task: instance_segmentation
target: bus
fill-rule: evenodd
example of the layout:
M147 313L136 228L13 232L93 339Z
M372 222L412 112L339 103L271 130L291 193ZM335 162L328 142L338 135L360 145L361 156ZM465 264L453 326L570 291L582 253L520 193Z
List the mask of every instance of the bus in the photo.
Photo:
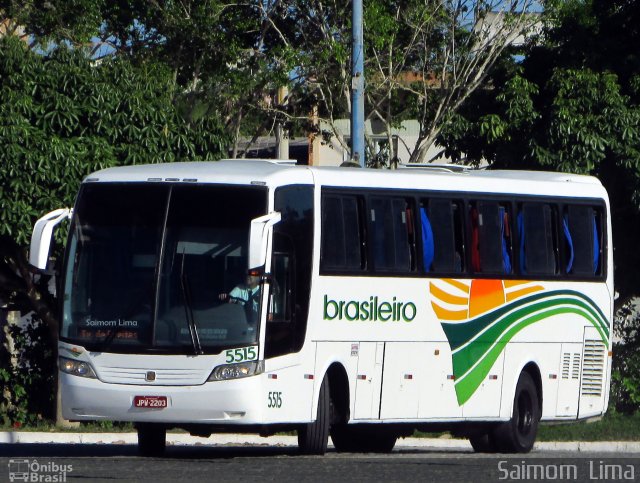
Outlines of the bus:
M560 173L412 168L384 170L298 166L275 160L225 160L110 168L84 178L73 209L59 209L36 222L29 259L36 268L46 269L52 230L59 221L71 219L60 281L59 377L63 417L73 421L126 421L135 423L141 455L163 454L167 429L180 428L204 438L218 432L271 434L296 430L302 454L325 454L330 436L336 451L389 452L399 438L420 431L446 431L468 439L478 452L527 452L532 449L540 422L574 421L600 417L608 408L614 285L610 211L607 192L594 177Z

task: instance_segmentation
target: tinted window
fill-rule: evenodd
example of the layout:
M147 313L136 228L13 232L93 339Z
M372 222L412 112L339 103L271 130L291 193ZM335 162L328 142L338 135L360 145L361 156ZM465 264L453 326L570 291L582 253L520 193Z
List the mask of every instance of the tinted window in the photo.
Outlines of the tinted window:
M480 201L482 202L471 203L469 209L469 217L471 228L471 235L472 265L474 272L485 273L501 273L506 274L511 273L512 247L512 240L509 211L507 206L501 203L489 201Z
M151 342L155 278L169 187L157 185L95 184L83 185L75 210L69 249L68 270L65 281L64 310L62 336L82 343L101 342L110 337L113 345L141 346ZM118 326L115 321L126 320L126 325Z
M557 257L555 228L557 224L556 208L547 204L535 203L522 203L517 221L519 233L520 269L522 274L539 275L553 275L557 273Z
M363 228L360 213L361 199L355 196L341 195L324 195L322 201L321 269L326 270L360 270L364 268L364 260Z
M602 244L601 235L602 231L601 224L601 217L598 211L591 206L581 205L570 205L565 208L562 222L565 242L565 266L567 274L578 276L593 276L601 273L601 250Z
M461 208L459 203L446 199L434 199L423 201L420 212L422 231L423 253L423 264L425 272L449 272L458 273L463 271L464 265L462 227Z
M192 333L196 331L202 348L234 345L255 342L258 334L258 315L260 311L261 289L255 277L247 277L247 248L250 220L265 214L265 190L201 185L197 186L176 186L172 190L164 243L164 256L160 272L158 304L154 346L183 347L187 352L193 345Z
M308 314L312 267L313 241L313 186L291 186L277 189L275 195L275 210L281 213L282 219L274 228L272 267L273 280L270 289L270 303L266 333L266 353L268 358L300 350L304 341Z
M150 347L174 353L193 353L199 345L204 352L217 353L224 346L255 342L258 331L256 316L260 298L258 287L247 279L247 243L251 220L266 213L266 189L208 185L130 184L99 183L85 186L78 199L69 247L69 261L65 280L64 317L62 336L89 347L122 352Z
M373 262L375 270L390 271L410 271L412 267L412 248L410 242L410 229L412 225L408 220L412 216L407 202L400 198L393 198L371 197L369 211L370 219L370 231L371 237L370 244L373 255Z

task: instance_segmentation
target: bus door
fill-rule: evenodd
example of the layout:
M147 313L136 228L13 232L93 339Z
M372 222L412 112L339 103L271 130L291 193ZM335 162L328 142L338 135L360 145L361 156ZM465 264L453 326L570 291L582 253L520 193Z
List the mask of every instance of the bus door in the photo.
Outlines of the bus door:
M385 342L359 342L358 363L356 377L354 419L378 419L380 414L380 401L382 377L382 371L385 346Z
M385 352L384 377L380 419L417 419L420 400L420 391L421 377L427 372L422 368L425 364L424 359L427 344L414 342L392 342L386 344Z

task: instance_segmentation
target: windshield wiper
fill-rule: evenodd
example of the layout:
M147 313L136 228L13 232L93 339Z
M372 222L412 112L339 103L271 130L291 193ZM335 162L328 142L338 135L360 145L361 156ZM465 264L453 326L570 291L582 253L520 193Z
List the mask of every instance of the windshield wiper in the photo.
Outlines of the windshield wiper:
M184 302L185 314L195 355L200 355L204 353L201 346L198 332L192 309L191 296L187 275L184 271L185 254L183 250L180 275L180 284Z

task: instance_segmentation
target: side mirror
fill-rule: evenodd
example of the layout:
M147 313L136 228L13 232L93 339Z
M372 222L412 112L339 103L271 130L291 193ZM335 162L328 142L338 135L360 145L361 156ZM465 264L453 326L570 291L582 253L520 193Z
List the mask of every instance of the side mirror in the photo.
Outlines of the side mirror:
M66 219L71 218L72 210L64 208L55 210L40 218L36 223L34 227L31 239L30 245L29 264L40 270L45 270L47 265L52 237L54 227Z
M273 212L252 220L250 230L249 245L248 268L250 270L262 267L266 264L267 250L270 231L273 226L281 220L281 212Z

